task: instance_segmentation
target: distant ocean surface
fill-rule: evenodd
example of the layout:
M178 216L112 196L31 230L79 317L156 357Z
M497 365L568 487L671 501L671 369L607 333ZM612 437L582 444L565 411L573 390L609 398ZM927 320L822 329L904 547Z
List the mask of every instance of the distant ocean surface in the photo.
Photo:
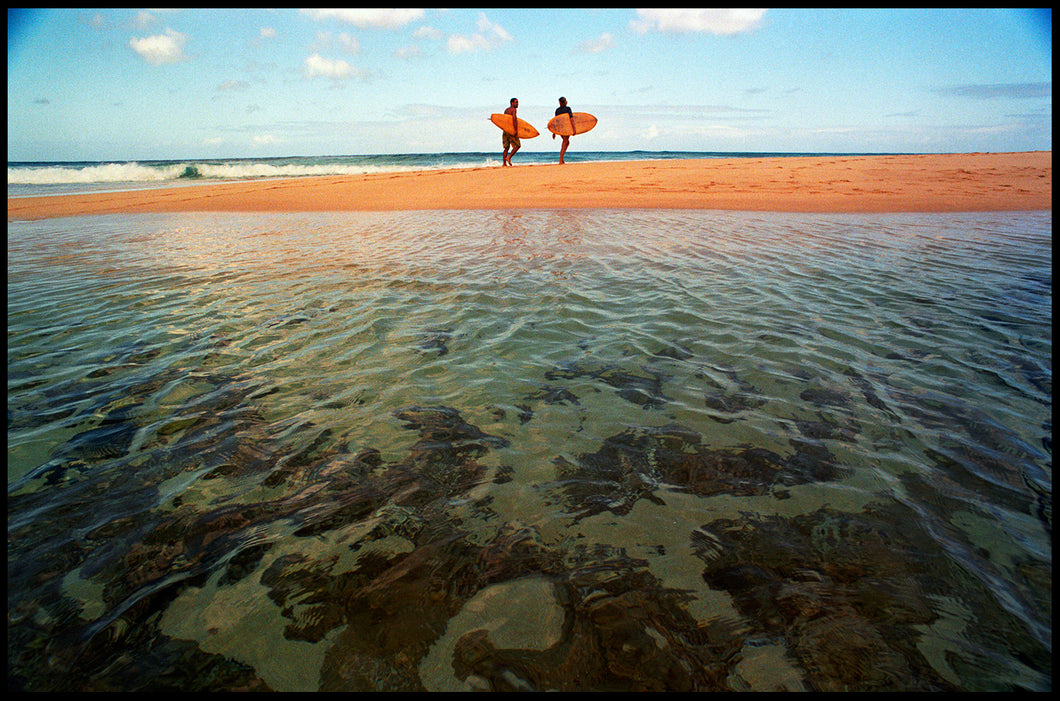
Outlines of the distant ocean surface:
M595 209L575 210L116 215L8 222L7 658L9 691L778 690L1003 691L1052 689L1051 212L847 215ZM490 164L495 154L118 166L193 183L231 177ZM86 182L32 187L106 187L103 164L37 166L18 174L84 175ZM579 154L578 158L632 158L639 154Z
M8 197L62 194L196 184L221 181L362 174L419 170L500 166L500 149L495 152L476 152L417 154L285 157L252 159L154 160L84 162L8 162ZM825 153L708 152L665 151L583 152L569 151L565 157L568 162L626 161L656 159L694 159L840 155ZM515 158L515 165L555 163L558 154L551 151L540 152L521 150Z

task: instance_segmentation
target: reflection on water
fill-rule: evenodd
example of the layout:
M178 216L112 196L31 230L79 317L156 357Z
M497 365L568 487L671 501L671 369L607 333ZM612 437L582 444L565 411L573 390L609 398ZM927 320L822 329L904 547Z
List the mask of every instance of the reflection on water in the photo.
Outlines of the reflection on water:
M108 217L10 223L8 241L8 688L39 690L544 690L984 690L1051 689L1051 213L817 216L668 211L535 211Z

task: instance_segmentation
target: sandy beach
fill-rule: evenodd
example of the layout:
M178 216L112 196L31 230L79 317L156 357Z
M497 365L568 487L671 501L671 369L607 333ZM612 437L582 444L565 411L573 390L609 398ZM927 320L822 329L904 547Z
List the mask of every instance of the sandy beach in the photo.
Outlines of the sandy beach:
M648 208L851 213L1051 210L1051 152L873 156L783 157L691 160L656 160L419 171L351 176L314 177L196 185L174 188L8 199L8 221L100 214L210 211L225 212L371 211L437 209Z

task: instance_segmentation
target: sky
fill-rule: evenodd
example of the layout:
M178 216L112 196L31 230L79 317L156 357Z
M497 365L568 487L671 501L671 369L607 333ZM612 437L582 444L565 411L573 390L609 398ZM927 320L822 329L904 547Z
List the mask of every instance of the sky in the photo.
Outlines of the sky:
M558 150L545 127L563 95L573 109L598 116L597 128L572 140L572 148L588 151L664 151L899 153L947 153L1052 150L1051 10L784 9L438 9L143 10L127 9L8 10L8 161L152 160L500 151L501 132L487 120L519 97L519 115L544 133L522 144L526 151Z

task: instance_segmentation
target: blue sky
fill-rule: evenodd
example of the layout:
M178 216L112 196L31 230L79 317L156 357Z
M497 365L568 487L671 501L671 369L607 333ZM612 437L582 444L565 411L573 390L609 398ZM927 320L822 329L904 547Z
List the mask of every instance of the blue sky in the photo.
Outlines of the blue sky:
M1051 13L1039 10L777 10L497 9L446 10L401 8L388 10L74 10L8 11L8 161L176 159L500 150L500 132L487 119L518 96L521 116L546 134L523 143L526 150L556 150L544 127L563 94L575 111L590 111L600 119L596 130L577 138L573 147L585 150L670 150L788 152L953 152L1051 150Z

